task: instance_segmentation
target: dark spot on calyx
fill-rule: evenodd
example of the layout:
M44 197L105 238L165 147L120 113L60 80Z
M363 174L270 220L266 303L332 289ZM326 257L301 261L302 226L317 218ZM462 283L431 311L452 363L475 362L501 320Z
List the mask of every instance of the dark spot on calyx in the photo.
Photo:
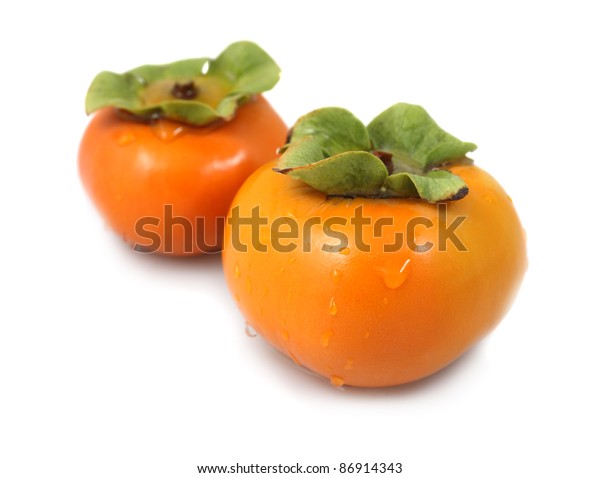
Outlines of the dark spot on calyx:
M372 152L372 154L381 160L387 168L388 174L393 174L393 167L392 154L388 152L376 150Z
M273 171L279 173L284 174L288 174L294 168L272 168Z
M171 90L171 94L174 98L186 100L190 100L196 98L199 92L198 89L193 81L188 81L190 82L182 83L176 82Z
M290 128L288 131L286 138L285 143L288 144L292 141L291 140L293 133L293 128Z
M454 195L449 198L448 199L448 200L453 201L459 200L463 198L468 194L469 190L469 188L465 186L457 191Z

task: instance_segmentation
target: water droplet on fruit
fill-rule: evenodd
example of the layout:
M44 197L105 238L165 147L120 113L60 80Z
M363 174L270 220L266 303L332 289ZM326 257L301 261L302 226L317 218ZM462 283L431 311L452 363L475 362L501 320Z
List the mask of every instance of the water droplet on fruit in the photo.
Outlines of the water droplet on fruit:
M369 331L365 331L363 335L364 340L365 339L368 339L370 337L370 333Z
M344 255L348 255L350 253L350 249L348 247L344 247L339 250L340 255L341 254Z
M331 331L325 331L321 337L321 344L323 348L328 347L330 340L333 335L333 332Z
M117 140L117 144L121 146L125 146L135 141L136 140L135 136L131 133L129 132L125 132L120 135Z
M488 190L484 192L483 199L489 204L493 204L497 202L497 197L493 191L492 190Z
M251 281L249 277L246 278L246 283L245 285L247 293L249 293L249 295L252 291L252 285Z
M330 378L330 382L334 387L338 388L342 388L345 382L344 382L343 378L340 377L335 375L332 375Z
M390 303L389 302L389 301L388 297L384 297L383 299L383 303L386 304Z
M236 278L239 278L241 275L240 270L238 265L236 264L234 268L234 274Z
M281 331L281 335L283 339L283 340L288 341L289 339L289 332L287 330L283 330Z
M333 283L337 283L340 281L341 277L341 273L339 270L335 269L333 269L330 274L331 279Z
M351 370L354 363L354 359L350 359L349 357L346 362L344 368L346 370Z
M333 297L332 297L329 304L329 314L333 316L335 316L337 313L337 306Z
M291 257L289 261L290 264L294 263L296 261L296 257Z
M172 141L181 136L189 129L178 123L173 122L169 121L159 120L151 126L152 130L156 137L157 137L163 141L168 142Z
M396 289L402 285L406 280L409 274L410 270L410 259L407 259L404 263L400 269L384 270L381 271L385 285L390 289Z
M246 323L245 332L247 336L253 338L257 336L257 332L255 330L250 324Z

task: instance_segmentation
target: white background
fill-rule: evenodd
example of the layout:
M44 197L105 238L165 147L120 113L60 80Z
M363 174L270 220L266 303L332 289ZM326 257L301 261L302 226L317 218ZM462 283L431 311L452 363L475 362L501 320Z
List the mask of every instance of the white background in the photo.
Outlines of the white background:
M401 461L407 477L529 477L593 476L597 471L599 413L598 217L599 129L598 16L592 2L385 2L381 1L179 2L4 2L0 8L1 87L0 208L1 295L0 310L0 471L1 477L194 477L202 464L318 464L334 466L341 462ZM123 71L142 64L218 54L226 45L241 38L257 41L277 60L284 72L277 88L266 96L289 124L313 107L343 105L366 121L398 100L422 104L445 129L480 146L473 156L478 165L493 173L513 198L528 234L530 268L513 308L496 331L449 368L418 383L390 390L339 390L297 368L261 340L244 335L244 321L227 292L218 255L183 261L134 254L107 230L80 186L76 165L78 142L88 121L82 108L89 81L101 70Z

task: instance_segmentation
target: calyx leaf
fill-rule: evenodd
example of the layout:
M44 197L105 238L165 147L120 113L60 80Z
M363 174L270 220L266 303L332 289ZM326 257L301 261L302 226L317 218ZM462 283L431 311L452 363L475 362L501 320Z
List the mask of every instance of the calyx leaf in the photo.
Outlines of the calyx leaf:
M254 95L271 89L279 81L280 69L271 57L255 43L244 41L231 44L216 59L204 58L189 59L163 65L148 65L139 67L122 74L110 72L102 72L95 77L91 84L86 97L86 113L90 114L104 107L113 107L125 110L134 115L143 119L153 119L162 117L194 125L203 125L219 119L232 119L239 104ZM174 94L181 85L188 88L186 96Z
M381 160L369 152L359 151L348 151L326 157L318 140L313 137L306 137L301 140L292 144L285 154L286 159L280 163L281 168L276 169L276 171L286 174L330 195L347 196L375 196L379 194L382 185L388 176L387 169Z
M362 122L346 109L335 107L329 107L316 110L301 117L295 124L292 130L291 141L293 142L309 136L315 139L324 151L326 155L330 156L347 151L366 151L370 150L371 143L367 129Z
M396 157L408 159L410 163L423 169L427 169L442 164L448 164L463 157L476 149L476 144L463 142L441 129L421 106L403 103L399 103L390 107L375 118L367 127L375 148L390 152Z
M418 197L425 198L430 202L435 202L455 200L461 199L468 194L468 187L464 181L458 176L446 170L433 170L420 175L411 173L404 173L404 172L393 174L387 177L384 184L384 188L388 195L394 197Z
M439 127L421 106L399 103L379 114L366 128L351 112L341 108L324 108L316 110L300 118L293 127L289 143L282 148L282 154L276 171L301 180L327 195L414 198L421 198L430 202L457 200L468 194L468 187L460 177L442 168L460 162L467 163L466 153L476 149L475 144L462 142Z

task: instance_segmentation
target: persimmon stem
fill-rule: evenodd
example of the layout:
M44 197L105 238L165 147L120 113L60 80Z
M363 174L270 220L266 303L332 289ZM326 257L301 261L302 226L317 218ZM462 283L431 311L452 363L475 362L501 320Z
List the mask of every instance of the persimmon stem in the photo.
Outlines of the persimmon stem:
M392 158L393 157L391 153L383 151L375 150L376 151L372 151L372 154L378 158L383 162L387 169L390 175L394 173L394 169L393 165Z
M193 81L190 81L186 83L180 83L176 82L171 90L171 94L174 98L186 100L190 100L196 98L199 92L198 89Z

